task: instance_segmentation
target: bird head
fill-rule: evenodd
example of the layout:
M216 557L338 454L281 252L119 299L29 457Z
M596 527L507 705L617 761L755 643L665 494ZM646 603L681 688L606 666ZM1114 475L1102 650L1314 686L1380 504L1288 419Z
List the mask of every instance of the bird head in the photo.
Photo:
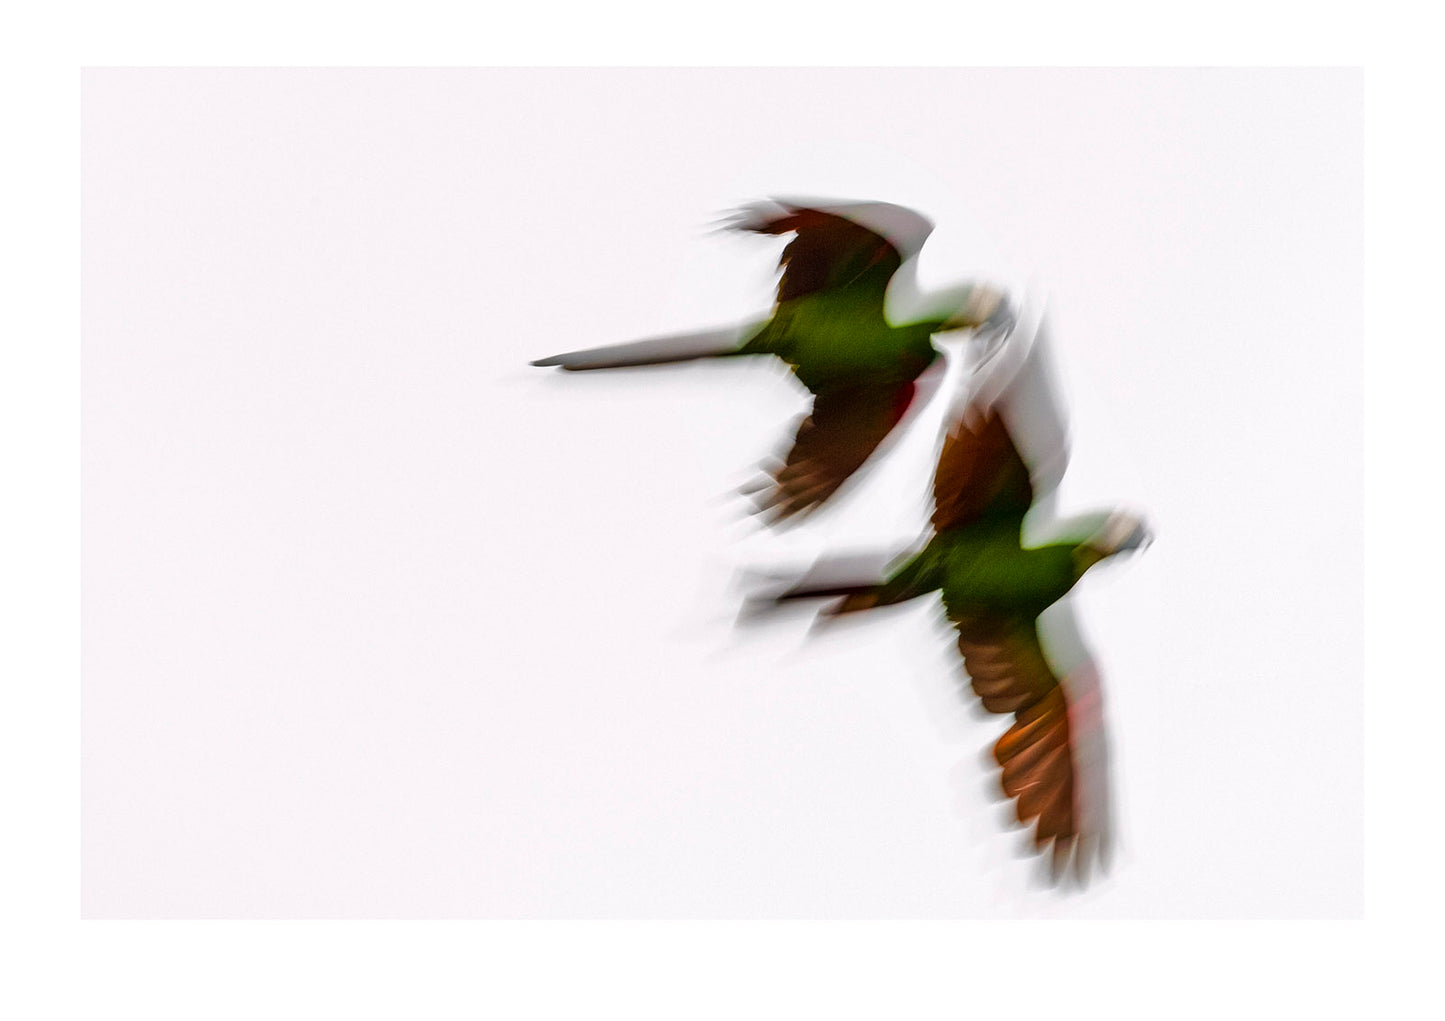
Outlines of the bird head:
M1125 552L1141 550L1152 543L1153 536L1142 518L1128 511L1117 510L1110 514L1100 527L1085 543L1106 558Z

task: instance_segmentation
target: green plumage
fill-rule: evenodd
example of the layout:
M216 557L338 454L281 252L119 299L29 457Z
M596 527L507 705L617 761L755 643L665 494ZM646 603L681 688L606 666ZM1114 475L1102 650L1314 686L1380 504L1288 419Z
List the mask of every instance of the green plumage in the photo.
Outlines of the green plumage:
M578 371L746 355L776 356L814 396L810 415L801 422L781 464L759 488L758 508L775 522L819 507L859 470L899 424L917 396L919 377L941 356L931 337L942 329L976 328L986 324L971 312L972 289L944 308L927 312L944 316L898 326L887 321L885 300L891 280L904 263L903 253L889 239L843 215L801 205L748 209L735 228L773 236L793 235L780 256L781 272L773 312L763 324L661 338L552 356L532 363ZM898 207L888 207L911 222L916 234L928 222Z
M888 604L939 591L950 618L1002 613L1033 617L1065 595L1080 577L1082 544L1058 543L1027 549L1020 544L1020 519L998 518L976 522L936 534L922 551L905 563L877 589L877 604Z
M1081 766L1075 759L1075 730L1068 696L1043 651L1038 630L1038 616L1067 594L1089 567L1120 549L1135 548L1143 541L1142 525L1104 526L1083 542L1059 542L1027 549L1022 542L1022 524L1035 498L1030 474L999 414L974 408L959 419L945 440L934 481L934 534L923 548L879 584L794 587L777 600L843 596L830 613L851 613L939 592L958 637L958 647L971 688L989 712L1014 715L1014 723L993 747L1003 795L1015 800L1019 822L1036 821L1035 844L1041 849L1052 841L1056 875L1084 831L1076 782ZM1086 783L1093 777L1084 761Z
M941 325L940 320L893 327L884 316L884 294L889 277L871 271L843 286L821 290L779 302L771 319L738 350L738 354L772 354L791 366L800 382L814 393L837 387L865 383L871 387L907 384L917 378L940 355L931 338Z

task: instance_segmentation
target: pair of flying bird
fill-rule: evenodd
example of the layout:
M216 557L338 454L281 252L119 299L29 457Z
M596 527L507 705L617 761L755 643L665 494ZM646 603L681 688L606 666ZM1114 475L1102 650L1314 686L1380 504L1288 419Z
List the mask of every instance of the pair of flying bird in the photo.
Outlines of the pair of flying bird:
M1116 511L1072 541L1024 546L1024 517L1049 502L1065 461L1062 418L1029 358L1041 323L1024 321L1001 292L968 284L923 296L913 284L913 260L933 225L914 211L886 203L779 202L746 206L727 226L766 235L794 235L782 252L776 302L769 318L731 328L558 355L532 363L575 371L745 355L769 355L781 359L813 396L813 405L758 502L772 522L819 508L863 466L915 401L920 377L941 355L932 338L948 331L969 330L981 356L947 431L933 483L932 531L922 548L882 580L817 583L826 563L773 601L835 598L826 615L837 616L940 592L974 691L988 712L1014 714L1013 724L993 748L1004 795L1015 800L1020 823L1034 822L1034 849L1051 849L1055 877L1073 860L1080 875L1107 842L1106 769L1095 677L1086 657L1069 672L1052 668L1040 637L1042 613L1062 599L1091 566L1148 541L1141 521ZM1065 616L1065 638L1077 630Z

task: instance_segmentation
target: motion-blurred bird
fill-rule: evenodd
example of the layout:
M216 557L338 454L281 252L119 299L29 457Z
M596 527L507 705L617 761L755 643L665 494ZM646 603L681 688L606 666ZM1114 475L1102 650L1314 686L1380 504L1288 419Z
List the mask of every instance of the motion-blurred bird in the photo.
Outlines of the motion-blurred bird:
M1057 483L1064 456L1062 423L1045 392L1024 393L1035 380L1025 373L1012 377L1000 394L985 398L976 390L946 435L934 479L933 534L925 546L880 584L802 583L774 598L776 602L817 597L843 597L824 614L834 616L897 603L939 591L973 690L989 712L1014 714L1014 723L993 748L1005 797L1015 799L1019 822L1034 822L1034 848L1041 853L1052 842L1052 871L1056 880L1067 866L1072 849L1077 875L1085 879L1090 857L1107 855L1107 758L1096 672L1086 656L1063 675L1051 665L1041 638L1041 615L1065 596L1091 567L1117 554L1144 546L1150 539L1141 520L1117 511L1092 526L1082 540L1024 546L1024 516L1039 502L1034 477L1042 475L1045 489ZM1007 418L1011 415L1034 436L1047 435L1032 473L1022 456ZM1078 643L1072 618L1063 618L1063 644ZM826 562L809 575L830 573Z
M813 396L812 412L801 422L781 466L773 470L757 507L775 522L818 507L858 470L896 426L914 401L919 376L941 356L931 337L936 333L960 329L976 329L980 338L1008 329L1012 310L999 291L980 285L960 285L927 296L913 288L912 260L933 228L931 222L912 210L886 203L829 204L779 201L746 206L724 226L731 229L769 235L795 235L782 252L775 305L769 318L740 326L557 355L531 363L577 371L745 355L773 355L785 362Z

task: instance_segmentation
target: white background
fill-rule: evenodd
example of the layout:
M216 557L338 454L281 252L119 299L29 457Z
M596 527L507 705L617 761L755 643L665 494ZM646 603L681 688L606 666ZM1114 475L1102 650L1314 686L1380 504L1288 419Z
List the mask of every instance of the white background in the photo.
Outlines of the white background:
M91 917L1350 917L1362 912L1361 77L1346 71L89 71L84 84L84 912ZM1111 878L1081 896L1033 890L979 755L1004 727L959 701L950 639L922 605L807 640L805 617L736 630L738 568L804 564L815 552L908 540L920 527L942 401L925 410L887 464L802 529L760 534L729 494L802 412L802 396L768 366L728 364L565 377L524 363L546 353L727 322L765 309L778 242L706 234L709 221L738 201L794 193L904 202L939 224L920 262L924 285L973 276L1042 282L1051 294L1054 352L1075 434L1065 511L1128 503L1149 515L1159 539L1142 558L1091 574L1075 603L1102 670L1114 743L1121 854Z
M1428 502L1439 356L1425 328L1440 267L1441 167L1431 103L1442 87L1417 6L1389 2L1324 10L1292 0L1263 0L1165 12L1126 0L1082 8L1049 0L939 12L930 4L895 3L886 20L853 20L810 4L784 10L739 0L735 18L643 18L648 3L592 9L566 4L486 12L440 0L363 11L318 0L198 10L163 0L143 0L121 8L87 2L17 9L4 66L12 138L25 155L0 169L9 186L0 196L20 243L0 249L14 320L9 373L0 374L2 447L24 497L0 504L11 543L13 572L0 598L11 627L2 657L12 677L0 722L0 778L19 835L4 846L6 917L16 975L3 997L38 1016L194 1017L200 1003L215 1017L426 1014L454 1018L500 1008L517 1017L554 1017L619 1002L639 1016L777 1017L824 1009L845 1017L955 1017L960 1008L1016 1010L1045 963L1053 988L1067 989L1080 1010L1153 1017L1165 1003L1181 1017L1216 1017L1246 1001L1263 1010L1419 1010L1430 943L1418 934L1442 903L1436 820L1420 809L1439 770L1431 757L1441 689L1420 681L1422 640L1436 627L1427 585L1440 569L1439 547L1400 527L1402 480ZM1026 925L1029 954L990 921L890 923L258 923L81 921L79 912L80 510L80 256L80 65L231 63L624 63L949 63L1366 65L1366 551L1365 556L1366 920L1359 922Z

